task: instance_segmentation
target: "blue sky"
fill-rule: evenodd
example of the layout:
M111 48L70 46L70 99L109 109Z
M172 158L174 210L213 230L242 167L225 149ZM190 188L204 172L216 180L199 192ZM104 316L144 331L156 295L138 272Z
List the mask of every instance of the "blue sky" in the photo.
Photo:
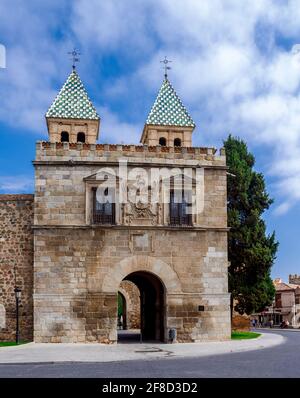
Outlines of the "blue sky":
M44 115L71 70L71 62L67 53L76 47L81 53L78 71L101 117L100 142L138 143L145 120L163 79L163 71L159 62L166 55L172 60L171 81L197 125L194 135L194 145L220 147L229 132L244 139L257 158L256 169L265 173L268 191L275 200L274 204L265 216L269 232L275 230L280 244L277 260L271 275L287 280L289 273L300 273L298 250L300 198L300 54L297 45L300 40L300 0L287 1L275 0L184 0L108 0L42 1L0 0L0 43L6 47L7 68L0 68L0 193L33 192L33 166L35 140L47 140Z

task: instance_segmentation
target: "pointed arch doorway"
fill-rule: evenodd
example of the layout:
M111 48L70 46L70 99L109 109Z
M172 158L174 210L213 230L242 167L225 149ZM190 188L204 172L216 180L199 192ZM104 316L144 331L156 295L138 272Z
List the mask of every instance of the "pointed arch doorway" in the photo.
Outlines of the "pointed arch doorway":
M151 341L164 342L166 337L165 326L166 321L165 287L160 279L152 273L145 271L136 271L127 275L123 280L132 282L139 290L140 298L140 329L135 338L135 342L140 341ZM125 342L127 337L128 341L133 339L129 337L129 334L118 332L118 342ZM126 308L126 303L123 302L123 307ZM127 311L126 318L128 319L129 315ZM126 300L123 294L122 300Z

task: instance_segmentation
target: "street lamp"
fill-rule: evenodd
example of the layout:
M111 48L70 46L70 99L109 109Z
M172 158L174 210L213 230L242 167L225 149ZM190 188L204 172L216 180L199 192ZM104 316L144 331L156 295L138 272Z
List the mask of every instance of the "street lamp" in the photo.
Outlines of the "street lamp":
M17 287L14 289L16 301L16 343L18 346L19 342L19 301L21 297L21 289Z

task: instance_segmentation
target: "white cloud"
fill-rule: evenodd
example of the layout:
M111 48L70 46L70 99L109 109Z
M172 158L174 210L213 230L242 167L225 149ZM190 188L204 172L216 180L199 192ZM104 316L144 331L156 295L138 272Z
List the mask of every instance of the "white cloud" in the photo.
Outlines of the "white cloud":
M0 119L15 127L25 128L39 134L45 130L44 116L56 92L53 88L53 82L57 79L64 79L66 71L62 72L64 66L69 61L66 53L72 46L67 35L61 40L54 39L53 35L58 28L57 24L58 18L63 8L62 3L57 0L41 2L34 0L23 2L19 0L13 0L8 3L0 2L0 13L1 17L0 34L7 51L6 58L6 69L0 71Z
M275 209L273 213L277 216L281 216L285 214L293 207L294 203L290 201L289 201L281 203L279 206L278 205Z
M140 132L141 126L123 122L114 114L107 108L103 107L97 107L101 116L100 132L99 136L99 140L104 143L118 143L135 144L139 141L142 131Z
M34 183L33 178L28 178L30 177L22 175L16 176L0 176L0 192L5 193L29 193L33 192L34 188L33 189Z
M136 50L145 51L147 45L152 47L153 43L148 33L153 29L149 22L149 17L147 10L153 11L148 7L155 4L155 0L147 0L142 2L138 0L132 0L128 2L123 0L111 0L107 1L89 0L88 2L84 0L78 0L74 2L73 12L71 16L73 29L78 38L88 46L92 47L97 45L107 52L115 51L122 52L131 50L138 51Z
M130 123L111 111L110 102L120 98L129 98L136 103L131 109L138 109L143 98L153 98L163 77L160 61L166 55L173 61L170 79L198 125L195 141L197 145L210 145L224 138L228 131L247 140L251 146L261 146L265 151L265 169L277 182L277 202L283 202L276 213L281 214L287 211L299 200L300 182L300 54L293 54L290 50L300 37L300 0L291 0L287 2L275 0L200 0L131 0L126 2L122 0L91 1L77 0L71 3L57 0L51 3L46 2L38 8L36 0L24 3L15 1L15 10L7 16L6 7L0 5L0 14L5 16L1 30L8 33L12 44L8 46L8 69L1 70L0 81L5 94L1 99L0 118L37 131L45 130L43 116L55 94L53 80L63 81L68 60L65 53L73 41L98 61L105 55L117 58L120 65L129 65L115 81L103 85L104 101L98 109L101 116L101 141L138 142L145 117L137 112L134 123ZM62 40L54 39L59 15L65 10L67 4L69 8L65 15L65 30ZM89 65L88 57L82 64Z
M186 2L164 1L160 8L162 17L157 17L155 29L159 32L163 50L159 50L159 58L166 52L174 62L170 77L194 117L201 133L195 143L204 145L212 136L216 139L223 137L229 131L244 138L251 144L264 146L266 171L277 179L277 201L283 201L276 214L282 214L287 211L299 200L300 184L300 97L299 93L300 71L300 63L299 54L293 54L288 47L284 48L278 39L278 32L282 34L282 39L298 40L300 16L296 6L299 2L292 1L288 3L267 1L255 2L217 1L197 2L191 0ZM149 63L141 67L137 74L140 79L146 81L149 87L157 78L157 72L153 73L158 60L158 53L155 53ZM288 21L292 19L292 27ZM281 22L284 18L286 25Z

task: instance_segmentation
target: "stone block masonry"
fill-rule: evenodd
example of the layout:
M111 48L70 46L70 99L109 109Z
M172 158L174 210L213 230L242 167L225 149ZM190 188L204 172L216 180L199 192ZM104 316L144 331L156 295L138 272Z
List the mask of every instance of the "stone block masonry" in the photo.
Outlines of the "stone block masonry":
M177 328L177 342L192 342L214 340L225 340L230 338L230 304L228 291L227 266L226 158L222 149L218 155L213 148L180 148L140 146L75 144L69 143L46 143L39 142L36 147L35 174L36 183L34 221L34 341L42 342L115 342L117 338L117 296L125 279L137 284L141 292L141 323L145 334L155 332L155 339L167 341L169 328ZM94 224L91 217L91 189L98 182L93 177L102 166L116 169L120 158L128 160L128 171L135 167L142 167L147 170L154 167L204 168L204 209L195 219L192 226L170 226L168 219L169 205L162 206L147 219L148 215L141 219L133 212L129 221L126 208L116 204L116 223L112 225ZM154 322L156 331L150 330ZM127 298L128 309L131 301Z
M35 164L36 180L36 195L0 195L0 340L12 340L15 336L15 301L14 292L15 282L22 289L21 308L21 338L41 342L115 342L117 338L117 295L125 278L140 283L145 293L145 304L153 313L155 304L156 339L167 341L169 328L176 328L178 343L230 339L230 319L227 271L226 159L223 151L217 156L215 150L208 148L167 148L140 146L103 146L38 143ZM193 226L169 226L168 221L168 206L160 209L147 225L134 218L129 224L123 216L120 207L116 225L94 225L90 219L92 177L102 165L116 168L120 157L127 159L129 167L181 167L204 168L204 210L194 221ZM127 321L130 327L139 327L138 315ZM153 304L150 297L155 292L158 301ZM128 298L128 310L131 304Z
M226 232L205 232L157 231L153 227L153 245L151 253L130 252L130 231L126 229L110 228L105 230L100 227L96 229L69 228L65 229L56 228L35 230L35 245L41 249L35 252L35 342L95 342L116 341L117 321L117 293L124 278L131 273L141 271L156 275L164 283L166 305L165 309L166 329L176 327L179 342L185 342L228 339L230 335L229 296L227 292L227 273ZM199 311L199 306L204 306L204 312ZM140 233L150 233L140 230Z
M120 284L119 291L123 296L125 300L125 304L123 310L124 315L123 316L123 325L124 329L140 329L140 292L136 285L129 281L123 280Z
M1 238L0 324L2 328L2 338L12 339L14 326L14 286L22 287L22 338L31 338L33 333L35 342L59 343L88 342L110 343L118 340L118 291L132 283L138 288L139 302L124 289L122 299L128 311L128 326L140 328L140 340L167 342L172 337L171 329L177 329L176 339L179 343L230 339L230 296L228 292L227 225L227 176L226 155L224 149L191 146L195 124L168 79L164 80L155 104L163 104L153 107L145 124L139 145L97 144L100 118L88 97L76 71L72 71L65 84L46 115L49 138L50 142L36 142L34 209L32 196L4 197L0 208ZM184 199L178 202L177 198L183 194Z
M32 229L33 219L33 207L34 195L0 195L0 341L10 341L15 339L16 317L16 306L14 290L15 284L22 290L20 304L20 338L24 340L32 340L33 336L33 233Z

